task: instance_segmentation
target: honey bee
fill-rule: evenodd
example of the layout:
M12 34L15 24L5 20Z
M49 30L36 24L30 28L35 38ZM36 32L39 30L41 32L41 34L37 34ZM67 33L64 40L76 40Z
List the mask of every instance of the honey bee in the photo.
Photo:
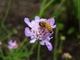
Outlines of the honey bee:
M40 21L42 22L39 22L40 27L44 27L45 28L51 33L52 32L52 28L50 24L45 21Z

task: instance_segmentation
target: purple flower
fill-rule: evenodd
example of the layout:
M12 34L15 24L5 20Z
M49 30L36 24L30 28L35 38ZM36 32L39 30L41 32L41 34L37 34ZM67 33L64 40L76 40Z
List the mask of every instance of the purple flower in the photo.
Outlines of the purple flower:
M15 39L15 41L10 40L8 43L8 47L11 51L11 49L15 49L18 48L18 45Z
M48 29L45 28L45 27L42 27L39 25L40 22L45 21L46 22L46 24L49 24L51 26L51 28L55 28L56 27L56 25L54 25L54 22L56 22L54 21L54 18L51 18L47 20L48 19L40 18L40 17L36 16L35 19L30 22L30 20L27 18L24 19L24 21L29 26L30 26L25 28L25 31L24 32L25 32L25 36L31 37L30 43L34 43L34 42L39 40L41 45L46 45L49 51L51 51L52 50L52 44L49 42L52 37L51 36L53 34L53 31L51 32L48 31ZM31 27L29 28L29 27ZM30 28L32 28L30 29Z

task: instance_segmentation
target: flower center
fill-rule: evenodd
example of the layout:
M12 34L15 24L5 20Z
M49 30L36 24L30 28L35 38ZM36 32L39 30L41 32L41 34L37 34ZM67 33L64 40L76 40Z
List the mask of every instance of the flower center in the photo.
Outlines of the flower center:
M36 30L32 29L31 28L32 36L31 38L34 39L39 40L37 39L42 40L42 37L47 33L45 29L40 27Z

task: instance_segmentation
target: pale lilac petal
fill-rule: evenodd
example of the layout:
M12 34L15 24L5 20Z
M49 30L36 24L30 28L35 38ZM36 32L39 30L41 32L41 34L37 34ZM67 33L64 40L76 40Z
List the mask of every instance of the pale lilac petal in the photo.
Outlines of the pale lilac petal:
M39 24L33 20L32 22L31 20L32 27L30 28L37 30L38 30Z
M10 45L16 45L16 41L13 41L11 40L7 43Z
M11 39L8 43L10 45L13 43Z
M46 21L52 25L54 25L55 21L55 19L53 18L51 18Z
M56 28L56 25L53 25L52 28Z
M40 21L46 21L48 19L41 18Z
M37 40L35 39L31 40L30 39L30 43L33 43Z
M46 37L47 41L50 41L51 38L48 36Z
M13 46L17 44L16 40L14 41L13 41L11 45L13 45Z
M32 27L32 26L28 18L24 18L24 22L30 27Z
M40 20L40 17L39 16L35 16L35 21Z
M11 40L7 43L9 44L8 47L10 49L14 49L18 48L16 40L14 41Z
M47 47L49 51L52 51L52 44L48 41L45 42Z
M25 29L25 35L27 36L31 36L31 32L29 28L27 26Z
M12 48L13 47L9 45L8 47L11 51Z
M45 45L45 42L43 41L40 42L41 45Z
M36 24L34 20L31 21L32 26L35 26L33 25ZM32 28L33 28L34 27L32 27Z

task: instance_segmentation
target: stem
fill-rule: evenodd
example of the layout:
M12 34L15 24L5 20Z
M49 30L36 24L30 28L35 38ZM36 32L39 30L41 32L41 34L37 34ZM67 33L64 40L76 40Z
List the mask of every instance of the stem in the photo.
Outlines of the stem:
M54 9L54 13L52 14L53 17L55 16L57 18L60 14L62 12L60 11L62 9L62 6L64 4L65 0L62 0L61 3ZM64 11L65 9L61 11ZM58 13L57 12L58 12ZM56 14L57 13L57 14Z
M65 60L68 60L68 58L65 58Z
M37 56L37 60L40 60L40 45L38 41L38 51Z
M1 25L1 27L0 31L1 31L4 25L4 23L8 15L11 4L11 0L9 0L7 9L4 17L3 18Z
M47 8L48 7L51 5L54 0L51 0L49 3L44 6L44 8L41 8L39 15L41 17L43 13ZM45 0L45 2L46 2L46 1Z
M55 42L53 54L54 56L53 60L57 60L57 56L58 58L57 53L57 52L58 40L58 28L56 28L55 37Z
M61 40L59 47L59 49L62 49L63 40Z
M23 48L25 41L26 43L27 37L25 37L23 41L20 45L20 47L14 52L17 53L18 53L18 51L22 50L22 46Z
M79 34L80 32L80 16L78 20L79 30Z
M36 46L36 42L35 42L30 50L30 53L33 51Z
M78 16L78 20L79 30L79 34L80 32L80 7L79 9L80 4L80 0L77 0L78 4L78 11L77 9L78 13L77 11Z
M3 59L4 60L5 60L4 57L4 55L1 48L0 47L0 52Z
M43 0L41 5L40 12L42 10L45 5L46 1L47 0Z

